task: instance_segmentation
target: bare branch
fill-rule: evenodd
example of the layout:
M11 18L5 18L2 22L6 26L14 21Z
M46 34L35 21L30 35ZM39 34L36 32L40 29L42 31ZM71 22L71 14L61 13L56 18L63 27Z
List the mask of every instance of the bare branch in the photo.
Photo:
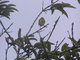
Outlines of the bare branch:
M7 31L13 24L12 22L6 30ZM0 35L0 38L5 32L4 30Z
M42 11L44 8L44 0L42 3Z
M34 21L31 26L29 30L26 35L27 36L29 34L35 23L41 14L45 11L50 7L53 5L51 4L46 7L39 13ZM60 0L58 0L53 3L54 4Z
M38 32L44 28L48 26L46 25L50 25L48 24L45 25L36 31L30 34L31 35L32 35Z
M56 0L54 3L58 2L60 0Z
M74 27L74 23L72 23L71 34L72 32L72 38L74 38L73 27Z
M7 60L7 55L8 51L11 46L8 45L7 49L6 50L5 56L5 60Z
M1 20L0 19L0 23L4 30L7 35L8 35L12 42L14 42L13 38L12 38L8 32L7 33L6 29L3 24Z
M64 37L63 40L57 45L59 46L56 46L55 50L58 50L59 47L65 39Z
M52 30L47 40L47 42L50 38L58 22L60 18L60 15L57 20L56 20Z
M26 33L26 37L30 32L35 23L40 15L41 15L43 11L41 11L34 21L29 30L27 34Z

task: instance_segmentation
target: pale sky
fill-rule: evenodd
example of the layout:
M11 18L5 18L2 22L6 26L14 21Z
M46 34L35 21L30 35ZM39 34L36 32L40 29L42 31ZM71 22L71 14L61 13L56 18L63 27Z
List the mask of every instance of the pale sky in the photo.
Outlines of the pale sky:
M51 16L50 12L44 13L38 18L43 17L44 17L46 21L46 24L49 23L49 27L46 29L45 29L46 31L41 35L44 36L44 34L48 33L54 24L55 20L59 17L57 16L61 16L60 20L57 25L55 31L54 31L52 36L50 40L51 41L55 43L57 41L59 41L60 42L65 36L66 38L64 42L66 42L70 43L71 42L67 40L68 35L67 31L69 30L70 32L71 27L71 23L74 22L74 37L78 40L80 37L80 6L77 1L73 0L60 0L60 2L64 1L63 2L71 3L74 7L75 5L76 9L68 8L65 9L67 12L69 16L69 18L68 18L64 15L60 14L62 13L58 11L54 11L56 12L52 15ZM11 20L5 19L7 18L2 18L2 20L4 23L5 27L7 27L13 22L14 22L13 26L8 30L12 32L10 33L12 37L13 36L15 38L17 38L17 33L19 28L22 28L22 35L24 36L27 32L29 28L35 19L37 15L38 15L42 8L42 2L44 1L44 7L48 6L50 2L50 0L12 0L9 2L12 3L16 5L16 8L20 11L18 12L12 13L11 16ZM1 37L0 38L0 60L5 60L5 53L6 45L7 45L4 39L4 37L7 35L5 34ZM8 59L9 60L14 60L15 54L14 50L12 48L9 50ZM33 28L32 32L39 28L37 22L36 22L35 26ZM1 25L0 27L0 32L1 30Z

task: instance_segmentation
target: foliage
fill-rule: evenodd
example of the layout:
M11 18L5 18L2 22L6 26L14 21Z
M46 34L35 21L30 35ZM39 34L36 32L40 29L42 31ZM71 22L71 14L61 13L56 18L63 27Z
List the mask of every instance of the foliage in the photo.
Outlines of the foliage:
M73 26L74 28L74 23L72 23L71 32L71 36L70 33L68 39L72 42L72 46L68 46L70 45L68 43L64 43L61 47L60 46L63 42L65 39L65 37L59 44L58 42L54 43L53 43L49 41L51 36L52 36L53 31L54 33L54 29L55 29L58 22L60 18L60 16L56 19L55 23L52 29L48 34L43 37L42 37L41 33L44 31L42 30L47 28L46 27L50 24L45 24L46 22L45 23L45 18L43 17L40 18L38 24L39 22L39 27L41 28L35 31L36 32L30 33L30 32L32 29L35 23L38 19L39 17L42 13L43 12L48 11L50 10L52 15L53 13L54 15L54 11L57 10L58 10L67 17L68 17L68 15L66 11L63 9L67 7L68 8L75 8L75 7L68 3L63 3L65 2L60 3L56 3L60 0L53 1L55 0L50 0L52 1L51 4L43 9L42 10L33 23L29 30L25 36L21 36L21 31L22 33L21 27L18 32L18 36L15 40L7 31L10 27L12 24L6 29L4 26L4 25L0 19L0 23L3 28L4 30L3 34L4 33L5 33L9 36L4 38L6 39L5 40L8 46L8 48L6 50L6 56L5 60L7 60L7 56L8 50L12 45L13 47L13 48L15 51L17 55L15 59L16 60L25 60L29 58L31 58L31 60L53 60L51 59L58 60L80 60L80 53L79 55L80 51L80 39L78 40L77 41L74 37ZM5 4L9 2L10 1L0 1L0 15L1 17L5 17L9 19L10 19L10 12L19 11L15 8L13 7L16 5L12 4ZM35 34L38 34L39 36L39 38L36 38ZM32 58L32 56L33 55L36 57ZM80 0L76 0L79 2L80 4ZM32 41L35 41L33 45ZM54 50L52 46L56 47L54 48ZM60 48L62 49L60 51L59 47ZM2 35L4 34L0 35L0 38ZM69 31L68 32L69 34Z
M51 11L53 15L54 10L58 10L62 12L62 14L66 15L68 18L68 15L64 9L64 8L68 7L66 8L75 8L75 7L67 3L61 2L63 3L57 3L51 6Z
M77 0L79 4L80 4L80 0Z
M19 11L15 8L13 7L17 5L11 4L6 4L10 1L0 1L0 15L1 17L5 17L9 19L10 19L10 12Z

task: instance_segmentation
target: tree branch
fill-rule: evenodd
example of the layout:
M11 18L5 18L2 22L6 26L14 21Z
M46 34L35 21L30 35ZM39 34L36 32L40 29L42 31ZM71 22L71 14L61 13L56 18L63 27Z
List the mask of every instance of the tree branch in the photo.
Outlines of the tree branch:
M0 23L3 28L5 32L9 37L12 42L14 42L14 40L13 39L7 31L3 24L1 20L0 19Z
M13 24L12 22L6 30L7 31ZM0 38L5 32L4 30L0 35Z
M49 5L42 10L38 15L32 24L29 30L26 35L27 36L30 32L35 23L39 17L43 12L47 10L47 8L51 7L53 5L51 4ZM56 0L58 1L53 2L53 4L54 4L60 0Z
M65 36L62 41L57 45L59 46L56 46L54 50L58 50L59 47L65 39Z
M7 55L8 51L11 46L8 45L7 49L6 50L5 56L5 60L7 60Z
M38 32L44 28L48 26L46 25L50 25L48 24L45 25L36 31L30 34L31 35L32 35Z
M47 42L50 38L58 22L60 18L60 15L57 20L56 20L52 30L47 40Z

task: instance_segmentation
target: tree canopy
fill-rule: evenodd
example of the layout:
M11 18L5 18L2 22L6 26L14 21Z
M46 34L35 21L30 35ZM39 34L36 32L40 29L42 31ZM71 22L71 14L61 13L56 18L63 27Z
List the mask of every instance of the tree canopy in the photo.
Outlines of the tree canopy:
M8 31L6 30L10 29L10 28L13 24L12 22L8 28L5 28L4 24L3 24L2 20L0 20L0 24L2 27L2 31L0 35L1 38L5 32L6 33L8 37L4 37L8 47L7 48L5 52L6 52L5 56L5 60L9 60L6 58L9 56L7 56L9 48L13 47L13 48L15 51L17 56L15 56L17 57L13 59L16 60L28 60L30 58L32 60L54 60L52 59L57 60L80 60L80 39L76 40L74 37L74 22L72 22L71 27L72 25L71 30L71 34L68 30L68 36L69 34L68 39L71 41L72 45L73 46L69 46L69 44L67 42L65 43L62 42L66 39L65 38L64 36L60 43L56 40L56 43L50 42L50 39L58 23L58 20L59 22L61 16L58 17L54 23L55 23L52 28L51 31L44 36L43 36L40 34L44 32L42 31L46 31L44 30L48 28L47 26L50 24L47 24L44 17L41 17L39 20L40 15L44 12L52 11L50 12L52 16L56 10L60 11L63 14L68 18L69 17L67 12L66 12L64 8L73 8L73 9L77 8L68 3L64 2L57 2L60 0L53 1L55 0L50 0L51 2L52 3L44 8L43 9L43 4L42 7L42 11L39 13L30 27L28 32L27 32L25 36L22 36L22 30L23 29L19 28L17 36L19 36L16 39L10 35ZM10 19L10 14L13 12L18 11L15 7L16 5L8 3L10 2L8 1L4 1L0 0L0 18L4 17ZM38 23L40 28L38 29L34 32L30 33L32 29L33 28L35 23L38 19ZM80 0L78 0L77 1L80 5ZM39 37L37 39L36 35L36 33ZM35 41L33 45L32 41ZM53 45L54 47L54 48L52 47ZM33 56L34 54L34 58Z

